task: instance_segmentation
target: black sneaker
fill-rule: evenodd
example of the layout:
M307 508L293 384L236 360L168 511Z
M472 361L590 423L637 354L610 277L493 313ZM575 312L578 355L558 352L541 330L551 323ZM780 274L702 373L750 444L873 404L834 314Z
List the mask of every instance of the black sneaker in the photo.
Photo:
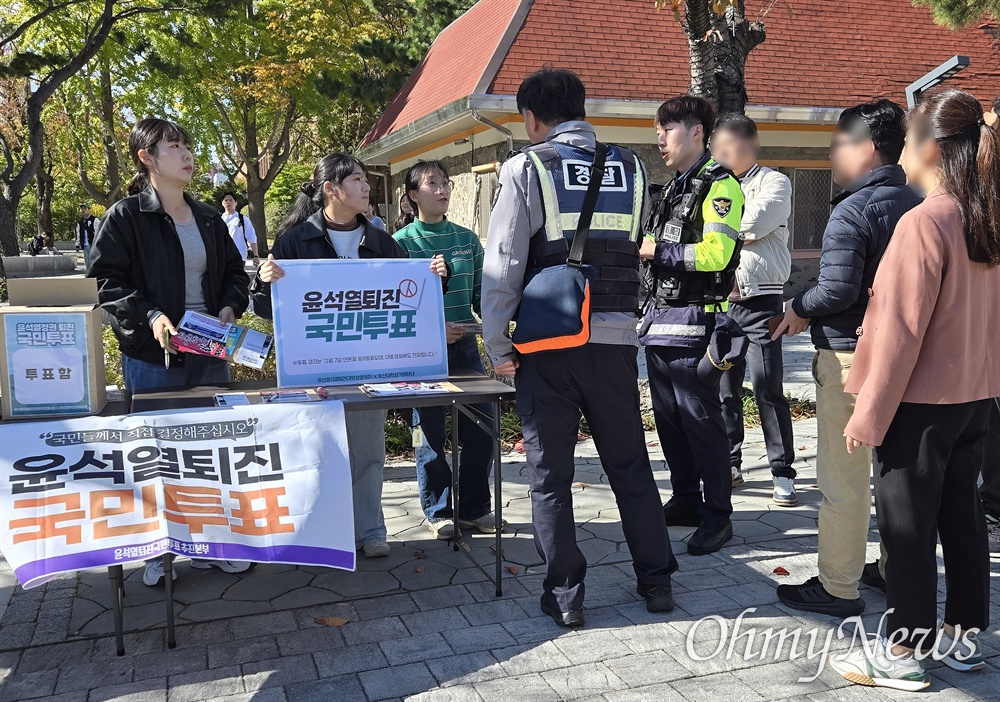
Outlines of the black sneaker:
M880 572L878 559L874 562L866 563L859 581L871 588L881 591L884 595L886 592L886 583Z
M582 610L562 611L556 607L547 605L543 602L541 605L541 611L545 614L551 617L558 626L570 628L578 628L584 626L584 618Z
M689 555L706 555L719 550L722 546L733 538L732 523L728 520L720 525L710 527L700 526L689 539L687 549Z
M784 604L794 609L829 615L841 618L845 618L862 614L865 608L865 603L863 599L851 600L835 597L827 592L817 576L800 585L781 585L777 587L777 595Z
M676 498L671 498L667 503L663 505L663 510L666 526L692 526L696 527L700 526L702 519L700 513L699 507L689 502L677 500Z
M646 601L647 612L654 613L671 612L674 608L674 602L672 596L672 587L663 585L651 585L637 584L637 594L644 598Z

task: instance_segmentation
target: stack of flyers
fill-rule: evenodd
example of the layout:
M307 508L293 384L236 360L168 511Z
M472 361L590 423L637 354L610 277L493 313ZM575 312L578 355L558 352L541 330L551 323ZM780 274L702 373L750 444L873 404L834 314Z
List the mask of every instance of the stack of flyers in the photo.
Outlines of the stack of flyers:
M462 392L459 387L449 382L398 382L394 383L378 383L362 385L360 389L370 397L380 397L406 395L441 394L445 393Z
M263 367L273 343L273 336L233 324L223 324L218 319L198 312L186 311L177 328L177 334L171 338L171 346L178 352L198 354L226 360L259 370Z

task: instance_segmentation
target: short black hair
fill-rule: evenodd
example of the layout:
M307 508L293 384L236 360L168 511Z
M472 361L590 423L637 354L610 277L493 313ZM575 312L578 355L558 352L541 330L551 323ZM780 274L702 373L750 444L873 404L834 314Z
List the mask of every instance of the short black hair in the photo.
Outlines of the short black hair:
M529 109L542 124L555 125L574 120L582 120L586 118L585 104L586 96L586 89L579 76L571 71L546 67L528 76L519 86L516 98L516 104L519 114Z
M228 191L228 190L223 192L220 201L224 199L228 196L233 198L237 203L239 199L234 191Z
M659 106L655 119L655 125L664 126L671 123L682 123L689 127L699 124L703 125L703 143L707 148L709 137L716 122L716 111L713 105L706 99L699 97L687 95L683 95L668 99Z
M88 203L82 203L79 205L79 209L91 209L91 205Z
M901 107L893 101L885 99L878 99L846 109L841 113L836 129L837 133L844 133L871 139L884 164L894 164L898 162L902 152L905 139L905 114Z
M1000 114L1000 95L992 102L992 111L995 113Z
M729 131L743 138L748 139L755 138L758 134L757 124L752 119L741 113L728 113L720 116L716 124L715 131Z

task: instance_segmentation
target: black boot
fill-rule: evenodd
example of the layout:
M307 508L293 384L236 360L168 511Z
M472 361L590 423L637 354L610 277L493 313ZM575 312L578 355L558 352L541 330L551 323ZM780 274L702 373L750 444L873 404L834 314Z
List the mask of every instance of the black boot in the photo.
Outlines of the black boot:
M880 572L878 559L874 562L866 563L860 578L860 582L872 588L881 591L884 595L886 592L886 583Z
M719 550L722 546L733 538L732 522L728 520L720 524L708 527L701 525L689 539L687 551L689 555L705 555Z
M840 618L845 618L861 614L865 608L864 599L850 600L836 597L828 593L817 576L800 585L780 585L777 589L778 598L788 606L794 609L830 615Z
M674 609L674 602L672 596L672 587L668 585L651 585L637 584L637 593L646 600L647 612L654 613L669 612Z

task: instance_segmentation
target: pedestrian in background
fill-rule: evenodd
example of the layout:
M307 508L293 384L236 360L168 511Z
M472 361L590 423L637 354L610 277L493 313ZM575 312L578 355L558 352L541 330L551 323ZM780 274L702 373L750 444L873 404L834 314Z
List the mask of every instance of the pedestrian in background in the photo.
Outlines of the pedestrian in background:
M248 254L252 254L252 261L255 268L260 265L257 236L252 222L239 211L235 192L227 191L223 196L221 203L224 211L222 217L228 228L231 238L239 251L243 260L247 260Z
M445 165L439 161L422 161L409 168L404 177L407 198L417 216L411 224L396 232L392 238L413 258L431 258L442 256L449 266L451 275L444 299L447 332L449 372L468 370L485 374L476 334L467 330L481 315L481 296L484 250L475 233L446 219L453 185ZM493 460L493 443L488 434L466 415L460 414L459 434L461 441L459 488L461 513L455 516L452 506L452 471L446 456L446 407L428 407L413 410L415 457L420 500L430 530L440 540L454 537L455 518L461 528L474 528L485 533L495 533L496 521L491 507L489 478ZM493 415L490 404L474 405L485 420Z
M857 589L862 577L884 589L884 560L865 566L871 507L871 451L863 447L849 455L843 444L843 431L854 410L855 397L844 390L877 268L900 217L922 200L906 183L906 175L898 164L905 136L902 108L885 99L850 107L842 112L831 142L830 158L835 182L844 189L833 201L834 207L823 236L818 283L786 303L784 317L773 337L799 333L809 327L816 352L813 361L817 409L817 484L823 496L819 512L818 576L798 585L781 585L776 589L780 600L790 607L845 618L863 613L865 604Z
M394 230L399 231L414 221L413 207L405 191L400 197L398 203L399 214L394 224Z
M831 666L854 683L918 690L930 684L921 659L933 651L944 664L960 672L987 668L977 634L988 628L990 611L990 571L985 517L975 489L984 458L990 415L1000 391L1000 229L1000 135L984 122L978 100L964 91L948 89L925 95L909 116L903 164L909 181L928 194L924 202L903 216L879 266L846 390L858 394L855 410L845 429L846 451L875 447L875 493L880 534L888 556L886 571L888 621L886 633L873 648L857 648L845 659L832 658ZM936 548L939 537L944 556L946 592L942 630L938 629L938 566Z
M89 203L84 203L80 205L80 215L75 228L75 246L77 251L82 251L84 258L84 270L89 269L91 247L100 224L100 220L91 214L91 207Z
M744 211L740 226L743 242L734 290L730 295L728 314L744 331L751 342L745 360L725 373L720 384L724 420L729 438L733 487L744 483L741 467L744 437L743 386L748 367L761 423L773 484L772 500L777 506L796 506L793 434L789 404L783 389L783 362L781 337L772 340L768 322L783 312L782 292L792 269L787 222L791 212L792 187L788 176L757 163L760 143L755 122L741 113L721 116L711 137L712 156L736 174L744 195Z

